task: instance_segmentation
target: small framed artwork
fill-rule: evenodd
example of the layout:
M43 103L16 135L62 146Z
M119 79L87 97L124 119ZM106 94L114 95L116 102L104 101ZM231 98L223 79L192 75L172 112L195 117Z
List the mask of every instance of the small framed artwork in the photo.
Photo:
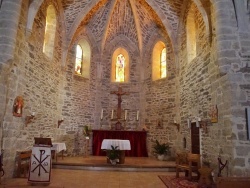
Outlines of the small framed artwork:
M213 105L211 109L211 122L213 123L217 123L218 121L218 110L217 105Z

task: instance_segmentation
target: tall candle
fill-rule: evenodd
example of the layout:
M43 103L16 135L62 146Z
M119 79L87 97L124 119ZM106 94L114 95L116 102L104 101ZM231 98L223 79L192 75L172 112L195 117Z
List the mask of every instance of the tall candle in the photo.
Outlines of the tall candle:
M125 110L125 121L127 118L127 110Z
M114 112L112 108L111 119L113 119L113 112Z
M101 121L103 118L103 110L102 108L101 115Z
M139 109L137 112L137 116L136 120L139 120Z

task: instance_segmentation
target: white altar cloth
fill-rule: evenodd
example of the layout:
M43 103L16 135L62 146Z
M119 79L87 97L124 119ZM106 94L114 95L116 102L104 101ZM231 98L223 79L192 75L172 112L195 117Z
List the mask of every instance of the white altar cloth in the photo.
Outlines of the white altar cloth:
M66 149L66 144L64 143L54 142L56 143L52 143L52 144L51 150L54 151L52 150L56 151L54 153L54 155L57 162L57 153L61 152L62 156L62 160L63 158L64 152Z
M64 143L52 143L53 146L52 146L51 150L55 150L57 154L58 153L62 151L65 151L66 149L66 144Z
M121 150L131 150L130 140L129 142L129 140L125 140L111 139L103 139L101 147L101 149L111 150L111 148L112 150L111 145L115 147L118 146L118 148L116 149Z

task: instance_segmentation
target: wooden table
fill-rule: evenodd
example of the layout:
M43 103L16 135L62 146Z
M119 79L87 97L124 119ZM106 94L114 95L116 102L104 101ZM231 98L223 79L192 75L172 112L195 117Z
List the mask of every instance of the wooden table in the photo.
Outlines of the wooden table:
M56 142L51 145L53 145L51 149L53 151L55 151L55 157L57 162L57 153L61 153L60 152L62 153L62 158L63 160L64 151L66 151L66 145L67 144L63 143Z

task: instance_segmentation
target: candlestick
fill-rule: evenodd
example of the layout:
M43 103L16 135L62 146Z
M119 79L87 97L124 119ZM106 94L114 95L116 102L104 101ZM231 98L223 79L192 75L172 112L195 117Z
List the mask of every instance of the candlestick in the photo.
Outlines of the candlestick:
M126 121L127 117L127 110L125 110L125 118L124 118Z
M103 118L103 110L102 108L101 115L101 121Z
M113 119L113 114L114 112L112 108L111 119Z
M191 125L189 117L187 120L187 125L189 129L190 127L190 123Z
M137 116L136 120L139 120L139 109L137 112Z

